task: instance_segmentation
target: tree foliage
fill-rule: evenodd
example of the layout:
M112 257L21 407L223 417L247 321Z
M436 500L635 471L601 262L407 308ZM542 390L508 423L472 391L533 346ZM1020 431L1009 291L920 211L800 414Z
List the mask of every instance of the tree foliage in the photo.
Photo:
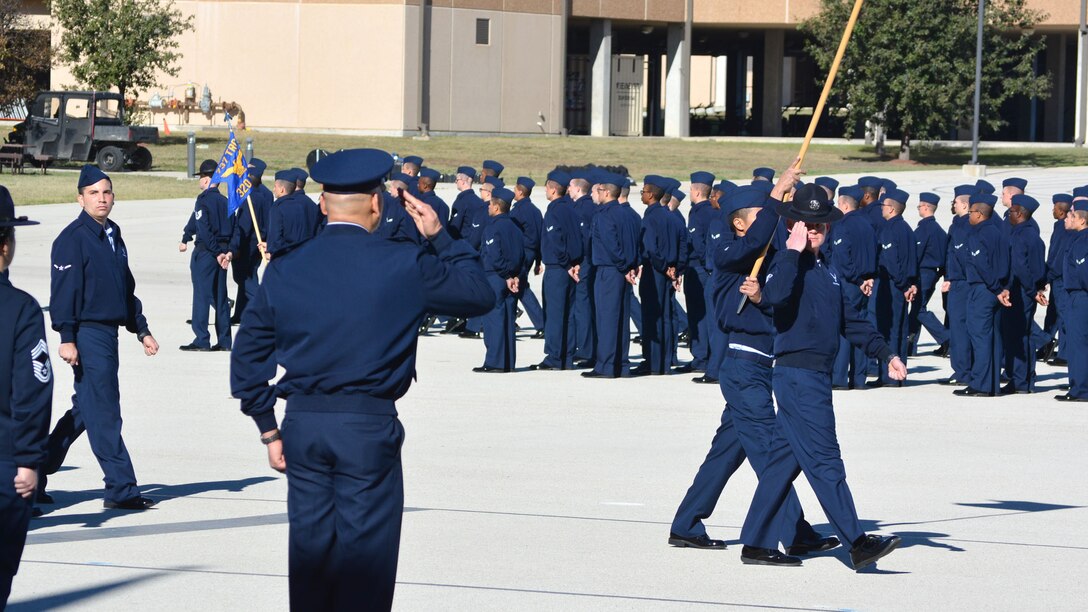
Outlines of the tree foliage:
M171 0L50 0L51 10L55 23L63 29L58 50L58 60L71 65L72 73L81 84L97 90L107 90L115 86L123 96L134 94L156 85L159 73L175 76L179 70L175 63L179 58L177 37L192 28L192 16L183 16Z
M829 104L848 107L848 126L869 121L901 136L903 152L908 152L911 139L940 139L954 129L970 127L973 116L978 0L868 0L863 6L836 79ZM980 113L981 129L998 130L1008 122L999 112L1006 100L1019 95L1047 97L1051 91L1048 74L1036 75L1032 62L1042 49L1045 41L1028 33L1045 15L1025 7L1025 0L991 0L986 2ZM830 66L854 4L853 0L821 0L821 12L800 25L807 37L806 48L826 74Z
M48 80L50 64L50 43L48 30L37 29L24 12L20 0L0 0L0 107L7 108L25 103L32 98L37 91L48 86Z

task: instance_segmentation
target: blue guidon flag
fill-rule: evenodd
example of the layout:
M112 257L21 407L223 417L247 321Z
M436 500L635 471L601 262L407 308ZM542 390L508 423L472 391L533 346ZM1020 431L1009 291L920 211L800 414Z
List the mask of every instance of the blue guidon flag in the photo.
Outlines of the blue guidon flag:
M212 178L212 183L225 183L228 188L228 215L233 215L238 208L245 202L250 193L252 185L248 175L248 165L234 132L229 122L231 117L227 114L226 119L229 131L229 140Z

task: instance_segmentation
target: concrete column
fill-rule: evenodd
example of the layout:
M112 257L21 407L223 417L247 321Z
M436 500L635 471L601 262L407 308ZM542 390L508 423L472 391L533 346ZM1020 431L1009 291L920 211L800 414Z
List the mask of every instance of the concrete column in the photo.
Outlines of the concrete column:
M683 24L668 24L667 51L665 114L665 137L686 137L690 135L690 21Z
M762 136L782 136L781 108L783 83L784 30L767 30L764 35L764 41L762 83Z
M725 55L714 57L714 72L715 78L714 101L714 108L724 109L728 106L726 98L727 92L727 69L728 57Z
M590 29L590 51L592 64L591 71L590 136L610 136L611 114L612 26L610 18L593 22Z
M648 136L662 136L661 105L661 57L658 53L652 52L646 57L647 65L647 79L646 88L647 106L646 111L647 119L643 133Z
M1078 31L1077 62L1077 76L1076 105L1074 110L1075 122L1075 144L1080 147L1084 146L1088 140L1088 0L1082 0L1080 10L1080 25Z

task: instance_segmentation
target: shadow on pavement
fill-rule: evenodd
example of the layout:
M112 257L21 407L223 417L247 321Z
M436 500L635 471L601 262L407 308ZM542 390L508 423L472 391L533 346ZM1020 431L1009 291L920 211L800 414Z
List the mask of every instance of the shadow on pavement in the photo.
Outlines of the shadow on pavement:
M148 575L135 577L124 580L110 582L99 585L36 598L28 600L9 603L7 608L8 612L28 612L34 610L43 610L54 609L61 606L74 604L114 590L127 587L163 576L167 572L159 572Z

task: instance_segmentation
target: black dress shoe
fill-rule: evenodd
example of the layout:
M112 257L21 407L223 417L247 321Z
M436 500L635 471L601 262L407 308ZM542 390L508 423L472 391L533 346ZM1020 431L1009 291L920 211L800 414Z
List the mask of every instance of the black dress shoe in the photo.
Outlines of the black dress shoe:
M1036 356L1037 360L1045 362L1052 358L1057 347L1057 343L1055 341L1051 340L1037 350Z
M559 370L560 368L541 362L543 363L529 365L530 370L536 371L538 370L542 371Z
M942 379L938 380L938 384L949 386L958 386L964 384L960 379L953 377L948 377L950 378Z
M719 379L704 374L703 376L695 377L691 380L695 383L700 384L719 384Z
M688 537L680 536L671 532L668 541L669 544L676 547L687 547L700 549L723 550L727 548L725 541L712 539L705 534L693 537Z
M851 561L854 569L859 570L875 562L892 551L901 544L901 539L897 536L881 536L868 534L859 538L850 552Z
M685 332L680 333L678 337L678 344L690 344L690 335L688 331L683 331Z
M217 344L212 346L209 350L211 352L230 352L232 348L224 346Z
M481 332L474 332L466 330L459 333L458 336L460 338L473 339L477 339L481 337Z
M39 504L54 504L55 502L54 498L43 488L39 488L36 494L35 498L35 502Z
M156 501L142 496L139 496L118 502L115 502L107 500L103 502L104 508L109 509L132 510L146 510L151 508L156 505Z
M690 373L695 371L695 367L690 363L685 363L687 364L679 365L671 370L675 373Z
M741 557L742 563L753 565L762 565L788 567L798 567L802 565L802 560L796 557L788 556L776 549L768 549L752 547L746 545L742 547Z
M949 343L946 341L939 346L936 350L932 351L931 355L941 357L949 357Z
M631 339L631 343L636 344L642 344L642 336L640 335L636 335Z
M833 536L826 537L815 537L811 539L804 539L796 541L790 546L786 548L786 554L792 556L800 556L830 550L839 546L840 542L838 538Z
M1088 398L1082 398L1076 397L1067 393L1063 395L1058 395L1054 397L1055 400L1065 402L1088 402Z
M544 332L543 330L538 330L530 337L533 339L542 339L545 337Z
M962 397L994 397L993 393L986 392L975 389L971 387L966 387L964 388L953 391L954 395Z
M595 370L590 370L582 373L581 372L581 376L585 378L614 378L613 376L609 376L598 372Z
M479 366L472 369L473 372L482 373L507 373L511 371L510 369L499 368L495 368L487 366Z
M179 350L184 351L207 352L212 351L211 347L206 347L197 345L194 343L189 343L191 344L179 346Z
M881 379L876 379L867 383L866 381L865 388L881 388L885 386L885 382Z
M573 364L575 369L589 369L595 367L595 362L591 360L581 360L577 361Z
M630 370L629 375L632 377L637 377L648 376L654 373L648 365L640 365Z
M1031 391L1024 389L1019 389L1011 382L1000 389L1000 395L1025 394L1030 394Z
M1070 384L1062 384L1058 386L1058 390L1069 391L1071 387Z

